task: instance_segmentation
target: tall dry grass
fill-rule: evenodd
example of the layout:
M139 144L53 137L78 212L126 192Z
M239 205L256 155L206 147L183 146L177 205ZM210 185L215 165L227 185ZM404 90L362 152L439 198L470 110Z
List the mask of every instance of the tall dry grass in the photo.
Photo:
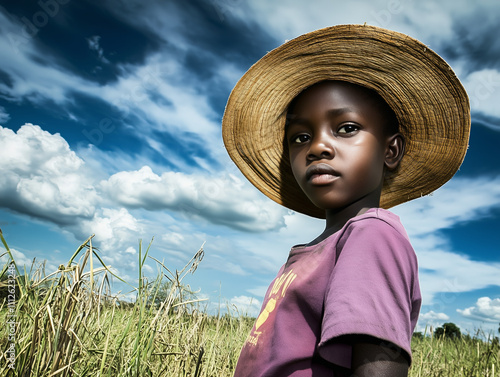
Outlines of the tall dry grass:
M80 246L66 265L61 265L57 271L44 275L43 266L32 266L31 270L20 272L17 268L15 313L9 313L5 299L0 308L0 321L4 323L14 316L16 321L14 369L7 359L7 351L12 344L5 327L0 333L0 346L3 352L0 375L5 376L227 376L231 376L239 349L252 323L245 318L234 315L208 316L181 281L186 275L195 271L203 256L203 247L199 250L187 265L180 271L171 271L157 260L163 271L150 283L142 272L149 250L139 249L139 285L133 289L137 296L133 303L124 302L109 292L109 281L112 271L105 266L92 244L92 236ZM169 293L159 301L158 295L168 280ZM1 236L11 261L12 256L2 235ZM6 264L2 276L8 270Z
M451 339L445 336L437 337L431 335L422 339L414 337L412 341L413 364L409 372L409 377L492 377L499 376L500 362L500 349L498 337L496 337L492 334L485 334L479 329L474 336L465 335L455 339Z
M81 245L67 263L49 274L45 273L43 264L34 265L28 270L19 271L6 242L0 233L9 261L0 272L0 280L14 269L16 277L15 306L4 297L0 305L0 323L4 324L14 317L16 323L15 340L11 340L8 326L0 326L1 376L188 376L192 377L211 376L232 376L240 349L253 323L253 319L240 315L230 307L220 310L218 315L208 315L203 305L183 282L184 278L195 271L203 256L203 246L182 270L172 271L156 259L160 272L151 282L143 275L143 268L148 256L151 244L144 251L140 243L138 259L139 272L137 286L130 286L135 295L133 302L125 302L110 292L110 277L119 278L103 263L90 238ZM492 337L465 337L455 341L431 336L413 340L413 363L408 376L491 377L498 376L500 354L498 340ZM15 360L12 364L7 360L12 343L15 348ZM5 279L0 285L0 292L8 283Z

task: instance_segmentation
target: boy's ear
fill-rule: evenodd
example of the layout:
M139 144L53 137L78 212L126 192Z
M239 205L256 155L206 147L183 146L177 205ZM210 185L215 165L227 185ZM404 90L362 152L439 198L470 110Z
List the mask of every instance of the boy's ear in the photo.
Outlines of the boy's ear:
M404 154L405 146L405 140L402 134L396 133L388 138L385 159L385 165L388 170L393 170L397 168Z

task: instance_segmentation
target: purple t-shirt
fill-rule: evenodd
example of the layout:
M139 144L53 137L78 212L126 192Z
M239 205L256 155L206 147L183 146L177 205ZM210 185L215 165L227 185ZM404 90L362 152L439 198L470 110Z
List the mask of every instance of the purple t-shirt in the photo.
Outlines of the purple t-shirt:
M384 344L399 347L411 358L411 336L416 324L421 302L416 256L406 233L397 216L386 210L375 208L348 221L342 229L315 245L293 247L287 261L269 287L259 316L242 349L235 373L236 377L274 377L281 376L307 377L335 376L331 364L351 368L351 346L343 343L338 338L343 335L361 334L380 339Z

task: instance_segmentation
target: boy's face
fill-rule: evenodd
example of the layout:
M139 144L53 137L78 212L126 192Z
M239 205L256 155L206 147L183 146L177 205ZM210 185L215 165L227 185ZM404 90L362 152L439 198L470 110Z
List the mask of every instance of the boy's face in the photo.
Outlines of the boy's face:
M301 188L314 205L325 210L339 210L350 206L375 207L379 204L386 161L393 153L389 146L394 135L388 135L387 126L389 117L386 104L369 90L349 83L334 81L325 81L308 88L295 99L289 111L285 138L288 145L290 162L295 179Z

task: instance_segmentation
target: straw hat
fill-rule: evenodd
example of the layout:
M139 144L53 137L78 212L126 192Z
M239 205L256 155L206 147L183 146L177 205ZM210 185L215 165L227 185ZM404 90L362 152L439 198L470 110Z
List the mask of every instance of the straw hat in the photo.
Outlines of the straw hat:
M325 213L310 202L294 179L284 147L284 131L287 108L292 99L309 86L322 80L341 80L367 87L379 93L394 111L406 140L405 153L397 173L384 182L380 206L386 208L429 194L441 186L453 176L461 165L467 149L470 129L470 110L467 94L452 70L444 60L419 41L400 33L366 25L338 25L305 34L285 43L267 54L250 68L235 86L228 100L222 123L222 130L225 146L231 158L249 181L268 197L290 209L315 217L324 218Z

